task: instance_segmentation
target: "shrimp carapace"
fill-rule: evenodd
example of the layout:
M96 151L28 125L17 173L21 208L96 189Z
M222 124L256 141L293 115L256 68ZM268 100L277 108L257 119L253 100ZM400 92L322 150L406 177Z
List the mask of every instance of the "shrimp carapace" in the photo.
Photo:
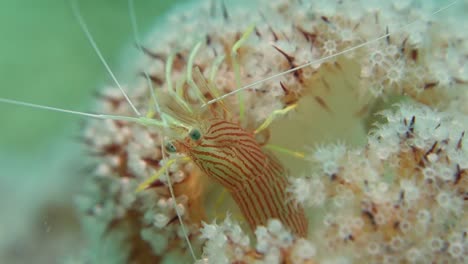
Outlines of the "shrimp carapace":
M202 121L202 130L197 128L190 131L187 137L182 140L177 140L172 143L175 151L186 155L209 177L215 180L227 189L238 206L253 231L259 225L266 225L268 220L274 218L278 219L294 233L304 238L307 234L307 221L303 208L288 199L287 192L288 182L285 176L285 170L278 160L261 148L254 138L254 134L245 130L237 124L223 119L214 118Z

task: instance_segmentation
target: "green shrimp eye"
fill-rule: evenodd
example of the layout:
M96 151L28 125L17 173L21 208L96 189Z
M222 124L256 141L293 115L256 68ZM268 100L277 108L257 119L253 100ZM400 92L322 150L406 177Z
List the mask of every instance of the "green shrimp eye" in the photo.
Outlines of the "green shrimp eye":
M195 129L192 129L189 134L190 138L195 141L199 140L201 138L201 134L199 130Z
M165 147L166 151L171 152L169 153L173 153L177 151L176 147L170 142L166 143Z

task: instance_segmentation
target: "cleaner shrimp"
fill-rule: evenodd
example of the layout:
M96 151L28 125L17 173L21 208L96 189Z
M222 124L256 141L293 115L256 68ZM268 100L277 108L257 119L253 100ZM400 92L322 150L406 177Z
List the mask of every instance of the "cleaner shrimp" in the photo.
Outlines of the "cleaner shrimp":
M190 51L184 50L172 53L165 58L140 45L140 40L136 37L138 49L152 59L164 62L164 76L156 76L144 69L143 76L147 84L144 95L136 95L149 98L153 109L145 109L141 105L134 103L111 70L102 56L78 10L75 1L72 1L75 14L88 39L130 108L135 116L125 116L118 114L96 114L63 109L0 98L0 102L84 116L98 119L132 123L160 131L161 137L167 142L159 144L165 148L160 151L164 161L157 165L156 173L139 184L138 191L144 191L160 187L164 177L171 197L175 202L177 198L169 172L174 164L192 162L205 176L221 184L231 195L252 230L261 225L266 225L269 219L277 218L298 237L307 237L308 222L302 207L289 198L286 191L288 187L287 175L283 166L267 148L303 158L303 153L292 151L286 148L269 144L270 133L269 128L277 118L296 109L304 91L294 90L280 81L282 107L272 111L260 120L253 120L248 117L248 104L253 102L246 102L245 93L255 86L291 74L300 82L309 83L314 71L310 67L333 59L380 41L388 40L395 31L389 32L371 40L337 51L325 57L298 65L281 47L273 46L286 60L289 69L246 85L241 76L241 65L248 51L244 44L252 34L262 35L255 25L250 26L240 35L224 39L215 39L211 36L196 43ZM200 65L196 58L201 47L211 46L214 41L224 49L224 55L216 54L213 65ZM193 260L197 259L195 251L192 247L190 234L185 225L182 213L174 202L174 209ZM221 87L215 82L217 74L224 67L232 73L230 87ZM315 97L315 101L324 109L332 111L326 102L320 97ZM455 1L431 14L434 15L454 5ZM311 32L301 29L306 38L315 38ZM131 21L137 33L135 16ZM331 23L327 17L322 17L324 23ZM134 2L129 0L130 12ZM402 30L415 22L395 30ZM228 14L223 6L225 19ZM277 34L272 30L272 34L275 39ZM164 88L158 90L154 85ZM284 60L281 65L284 69Z

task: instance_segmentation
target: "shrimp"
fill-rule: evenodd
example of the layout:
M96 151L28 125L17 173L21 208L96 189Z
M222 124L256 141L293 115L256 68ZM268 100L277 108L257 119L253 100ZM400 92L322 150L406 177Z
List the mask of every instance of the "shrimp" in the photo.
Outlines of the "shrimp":
M49 107L0 98L0 102L69 113L94 118L116 120L135 123L150 127L156 127L170 139L165 145L165 151L169 153L182 154L185 161L190 160L209 178L221 184L232 196L252 230L259 225L265 225L268 219L277 218L295 234L301 237L307 237L308 225L303 208L290 200L286 192L288 185L285 169L275 157L265 149L255 136L259 131L263 131L272 121L274 113L266 119L265 123L255 130L247 127L242 120L236 120L222 102L230 95L237 94L260 83L297 71L316 63L325 61L388 37L390 33L318 60L309 62L244 86L237 82L237 89L219 96L215 87L200 74L198 68L192 68L193 60L188 62L187 84L180 91L172 86L170 78L167 78L168 92L166 105L160 107L160 98L154 94L154 90L151 86L152 96L155 102L156 110L154 115L147 117L142 116L137 106L133 104L101 56L99 56L137 117L93 114ZM156 177L151 177L140 185L139 191L150 188L152 183L166 172L167 166L163 166ZM174 57L168 57L166 63L167 77L171 77L170 70ZM171 196L175 199L169 176L167 177ZM184 223L176 206L175 210L183 229ZM189 248L191 244L188 235L184 229L184 234ZM187 95L189 90L195 91L195 99ZM287 104L285 108L293 110L295 101L291 104ZM82 28L86 29L79 15L77 20L82 24ZM93 39L85 29L88 39ZM168 164L173 164L174 160L169 160ZM190 248L192 255L196 259L192 249ZM243 111L240 103L241 117ZM144 72L145 76L149 78L148 73ZM195 51L201 46L197 45ZM91 41L96 50L95 44Z
M307 222L303 208L287 201L289 200L285 190L288 186L284 168L271 154L265 152L256 141L252 132L245 131L239 124L223 119L212 118L200 123L200 129L194 127L185 139L174 141L169 149L176 150L186 155L209 177L215 180L227 189L241 210L243 215L253 231L258 225L265 225L270 218L277 218L297 235L304 238L307 234Z
M223 103L211 105L207 108L194 108L181 102L187 102L189 98L179 98L180 107L171 105L173 113L170 119L174 123L169 127L174 131L182 131L187 134L182 138L170 141L165 145L166 152L183 154L190 160L209 178L214 180L220 184L230 193L252 230L261 225L265 225L269 219L277 218L297 236L303 237L307 236L307 222L303 208L290 200L286 192L288 185L285 170L279 161L271 154L262 149L261 145L255 138L255 131L248 131L241 126L239 122L233 121L230 112ZM201 98L201 103L212 97L216 90L204 77L196 66L188 75L193 77L193 88L197 89L197 94L207 94L206 98ZM142 190L150 186L157 177L152 177L141 184L138 190ZM182 121L174 121L178 119Z

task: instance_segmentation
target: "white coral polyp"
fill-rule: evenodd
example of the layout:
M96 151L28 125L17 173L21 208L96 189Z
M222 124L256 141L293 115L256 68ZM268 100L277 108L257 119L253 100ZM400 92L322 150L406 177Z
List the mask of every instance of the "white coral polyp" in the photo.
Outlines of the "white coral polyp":
M323 171L330 176L338 172L339 168L339 164L341 160L344 156L346 151L346 146L340 143L326 146L317 147L313 155L313 159L318 162L319 162L322 167Z

